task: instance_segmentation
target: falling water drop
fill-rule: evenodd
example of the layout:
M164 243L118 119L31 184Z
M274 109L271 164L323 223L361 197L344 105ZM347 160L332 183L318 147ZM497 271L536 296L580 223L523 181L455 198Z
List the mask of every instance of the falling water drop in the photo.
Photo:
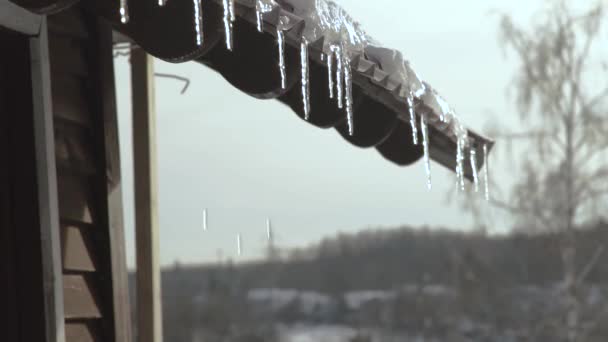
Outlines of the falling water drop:
M333 72L334 66L334 62L333 64L334 58L334 53L332 49L327 55L327 60L328 80L329 95L330 99L334 99L334 85L333 76L334 70Z
M484 144L483 149L483 156L485 165L484 170L484 177L485 193L485 197L486 201L490 201L489 181L490 183L489 176L489 168L488 151L487 144Z
M196 40L197 46L201 46L203 43L203 25L202 4L202 0L193 0L194 2L194 17L196 36Z
M478 175L477 162L476 151L474 147L471 147L470 154L470 162L474 180L474 188L475 192L479 192L479 180Z
M343 58L344 60L344 67L345 97L348 127L350 136L353 136L354 132L353 104L352 87L352 75L351 62L349 57L345 55Z
M342 49L339 45L335 45L335 52L337 64L336 67L336 80L337 94L338 108L343 109L343 89L344 91L343 84L344 78L343 74L344 68L343 64L344 64Z
M281 79L281 85L282 89L286 89L286 77L285 54L285 44L284 33L280 27L280 24L277 30L277 41L279 53L279 67Z
M223 0L223 18L225 34L226 46L228 50L232 51L233 47L232 31L233 21L234 20L233 15L233 0Z
M406 98L410 117L410 121L412 132L412 136L414 145L418 145L418 132L417 127L416 116L414 108L414 96L412 91L410 90L408 93L407 100Z
M429 144L429 137L427 121L426 114L421 116L421 127L423 139L424 159L424 164L427 177L427 186L429 190L432 189L431 169L430 165Z
M120 0L120 17L121 23L125 24L128 23L129 19L129 13L127 0Z
M303 107L305 116L305 120L309 120L310 110L310 100L309 77L309 68L308 47L308 43L307 39L303 37L301 44L301 74L302 78L301 81L302 91Z
M208 216L207 209L204 209L203 212L203 230L206 231L208 230Z
M269 244L271 244L273 240L273 234L271 224L271 220L269 219L266 220L267 239L267 240Z
M241 256L242 254L242 239L241 234L237 234L237 252L238 256Z

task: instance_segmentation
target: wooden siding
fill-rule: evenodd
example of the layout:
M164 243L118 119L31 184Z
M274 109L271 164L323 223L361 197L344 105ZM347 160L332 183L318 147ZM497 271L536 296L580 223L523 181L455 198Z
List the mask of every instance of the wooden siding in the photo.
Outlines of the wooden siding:
M115 281L126 276L126 268L117 266L125 263L122 239L117 240L115 235L123 234L122 225L117 227L110 222L110 216L122 215L122 203L116 203L111 191L119 185L120 177L114 179L109 171L110 167L120 167L107 158L109 148L112 154L118 154L118 142L107 146L108 122L116 121L111 44L101 44L111 31L95 18L89 17L77 8L49 18L49 39L51 66L52 92L59 194L66 331L66 342L125 342L129 340L128 323L121 317L124 310L128 316L128 300L121 304L116 299L126 297L126 287Z

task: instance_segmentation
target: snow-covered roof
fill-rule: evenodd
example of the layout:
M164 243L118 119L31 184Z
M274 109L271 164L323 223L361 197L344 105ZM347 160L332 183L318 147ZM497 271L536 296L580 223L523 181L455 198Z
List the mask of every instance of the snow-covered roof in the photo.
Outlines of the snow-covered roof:
M430 185L430 159L455 171L462 186L466 177L474 181L477 188L478 171L484 164L493 142L467 129L450 106L426 80L416 73L409 60L399 51L383 46L365 32L359 23L332 0L124 0L112 2L97 0L82 3L85 7L110 21L119 32L154 56L172 62L196 60L218 71L232 84L256 98L275 98L291 107L302 118L315 125L326 128L333 127L348 141L360 147L374 147L386 158L401 165L408 165L424 157ZM13 0L19 4L40 12L60 9L76 0Z

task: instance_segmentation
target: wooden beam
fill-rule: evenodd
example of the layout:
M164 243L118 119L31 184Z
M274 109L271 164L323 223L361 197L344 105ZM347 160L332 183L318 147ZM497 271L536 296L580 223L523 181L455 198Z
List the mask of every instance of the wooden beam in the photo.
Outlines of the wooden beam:
M38 35L39 33L43 17L33 13L7 0L0 0L0 27L8 30L31 36Z
M39 35L30 39L30 56L34 122L34 132L39 211L43 280L46 324L46 342L65 342L65 337L62 271L57 180L55 157L53 118L51 99L51 87L48 45L48 36L46 18L42 18Z
M157 172L156 148L155 94L153 58L141 49L134 49L131 53L133 112L133 145L135 184L135 217L136 239L137 279L137 329L139 342L162 342L161 292L159 257L159 242Z

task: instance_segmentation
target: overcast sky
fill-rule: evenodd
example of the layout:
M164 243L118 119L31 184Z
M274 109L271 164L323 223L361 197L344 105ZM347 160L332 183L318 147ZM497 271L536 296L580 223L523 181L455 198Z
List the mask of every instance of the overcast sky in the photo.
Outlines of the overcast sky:
M262 251L265 238L265 218L272 218L280 246L304 246L339 231L348 232L373 227L389 227L401 225L471 229L471 219L454 204L446 204L446 192L454 182L454 174L433 163L433 190L426 189L424 166L420 163L404 168L391 164L372 149L359 149L346 142L335 131L318 129L300 120L291 110L275 101L264 101L251 98L232 87L218 74L198 64L190 63L175 65L158 61L156 71L187 76L193 81L186 95L179 94L182 85L171 80L157 79L157 108L160 198L161 262L166 265L176 261L194 263L214 261L220 253L225 257L236 258L236 234L243 234L243 258L258 257ZM515 110L506 97L506 88L514 70L514 59L505 59L497 39L498 16L489 14L492 9L499 9L525 20L538 8L541 1L467 0L389 1L340 0L341 4L378 40L387 46L401 50L423 78L435 87L452 105L468 127L483 133L490 112L504 122L514 122ZM130 139L130 87L128 61L123 58L116 61L123 166L129 266L134 264L133 237L132 155ZM202 232L202 208L209 209L209 231Z

